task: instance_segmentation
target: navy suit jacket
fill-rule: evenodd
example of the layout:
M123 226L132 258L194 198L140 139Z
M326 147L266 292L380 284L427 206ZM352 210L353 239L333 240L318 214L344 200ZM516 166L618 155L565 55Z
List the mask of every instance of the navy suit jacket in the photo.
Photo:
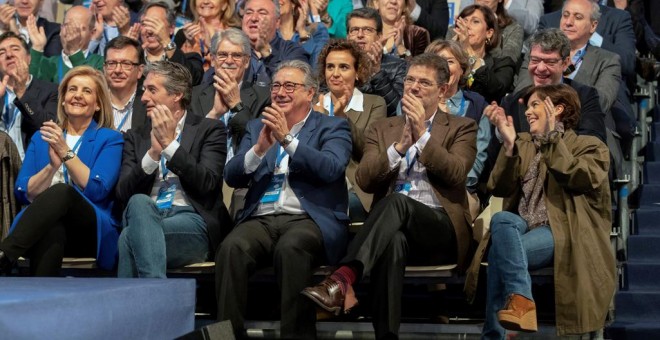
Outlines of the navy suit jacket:
M26 150L31 139L35 132L37 132L45 121L52 120L57 121L57 104L58 90L57 85L50 82L40 80L34 77L21 99L15 98L13 102L21 113L21 130L24 135L23 141L24 145L16 145ZM4 103L6 92L0 99L0 103ZM3 108L1 113L5 113Z
M635 37L631 17L628 12L611 7L600 5L601 16L596 30L603 38L603 42L601 48L615 53L619 55L621 59L621 71L624 77L628 79L636 79L635 69L636 55ZM541 17L538 28L539 30L544 28L553 27L560 28L561 11L555 11Z
M82 142L76 156L90 169L88 182L81 194L93 207L95 211L97 227L97 263L100 268L111 270L114 266L117 258L118 224L112 214L114 200L113 189L118 180L121 160L123 143L122 134L114 130L106 128L97 128L97 123L93 120L82 136ZM28 204L27 191L29 179L44 168L50 162L49 151L49 144L42 139L40 132L35 133L29 146L15 185L15 195L21 204ZM14 221L14 227L22 214L22 212Z
M303 208L320 228L323 238L327 258L330 263L336 263L344 253L347 241L347 225L349 220L347 214L348 196L345 178L345 171L351 157L352 148L350 127L346 119L331 117L312 111L298 136L299 143L295 153L290 159L288 181ZM279 148L277 143L268 151L258 168L252 174L245 174L244 162L246 154L256 143L263 124L258 118L248 123L246 134L240 145L238 154L230 160L225 168L224 177L228 185L235 188L249 187L246 197L244 209L238 213L237 225L252 216L271 181Z

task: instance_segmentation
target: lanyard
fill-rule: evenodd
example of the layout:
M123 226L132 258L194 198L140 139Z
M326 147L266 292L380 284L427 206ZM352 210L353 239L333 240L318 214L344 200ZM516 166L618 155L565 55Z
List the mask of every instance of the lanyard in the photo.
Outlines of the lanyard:
M205 48L204 39L199 39L200 47L200 51L202 56L205 56Z
M456 114L454 115L465 116L462 114L465 107L465 101L466 103L465 97L464 95L461 99L461 101L457 111L453 114ZM451 100L450 98L448 101L449 102L450 102L455 106Z
M16 106L13 110L10 110L9 103L9 98L8 100L9 94L5 92L5 102L4 111L5 109L4 117L6 129L8 131L12 128L15 123L16 119L18 115Z
M126 122L128 117L130 113L127 111L125 115L120 122L117 128L118 131L121 131L122 128Z
M406 178L408 178L413 167L417 160L419 156L419 153L416 153L412 160L410 158L410 149L406 151L406 162L408 163L408 167L406 171ZM428 127L427 130L430 134L432 126L432 122Z
M330 97L330 109L329 116L334 116L334 105L332 99L332 97Z
M84 133L82 134L78 140L74 145L72 149L73 152L77 154L77 150L80 148ZM69 184L69 180L67 167L63 163L63 174L64 180L66 184ZM66 141L66 135L67 135L66 131L67 130L63 131L63 136Z
M165 181L166 179L166 177L169 172L169 171L165 165L165 161L164 156L161 155L160 164L162 175L163 180ZM180 142L181 138L181 132L176 139L177 142Z
M280 146L279 148L277 157L276 162L276 168L279 168L282 160L287 154L284 147ZM297 133L297 134L292 137L297 138L299 133Z

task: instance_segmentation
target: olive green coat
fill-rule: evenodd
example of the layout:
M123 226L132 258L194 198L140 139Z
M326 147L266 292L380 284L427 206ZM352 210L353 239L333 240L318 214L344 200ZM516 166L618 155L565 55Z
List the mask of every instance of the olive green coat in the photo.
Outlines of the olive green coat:
M610 192L608 178L610 156L608 148L597 138L590 136L578 136L571 130L567 130L562 137L556 136L548 143L541 146L542 158L540 166L542 172L547 171L544 189L547 211L554 240L554 273L556 326L558 335L579 334L597 330L603 327L610 302L615 291L616 280L614 255L609 238L612 225ZM520 133L512 157L507 157L502 149L490 177L488 186L495 196L504 197L503 210L517 212L522 187L521 182L536 152L530 133ZM474 261L480 261L478 253ZM466 288L472 283L466 283Z

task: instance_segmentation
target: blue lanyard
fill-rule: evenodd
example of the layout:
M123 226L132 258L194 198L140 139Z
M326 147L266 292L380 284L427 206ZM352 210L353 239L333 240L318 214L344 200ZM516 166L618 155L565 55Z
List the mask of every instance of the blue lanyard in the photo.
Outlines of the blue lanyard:
M276 161L276 168L279 168L281 163L281 162L287 154L285 148L281 146L280 146L278 150L278 153ZM292 137L296 138L298 138L297 137L299 133L298 133Z
M406 156L406 162L408 163L408 167L406 171L406 178L409 177L411 171L419 156L419 153L416 153L414 157L410 161L410 148L406 153L405 158ZM432 121L427 130L430 134L432 126L432 125Z
M330 102L330 109L329 116L334 116L334 105L332 100L332 96L331 95Z
M13 126L15 123L17 115L18 117L17 109L15 106L13 110L10 110L8 96L9 98L9 93L6 92L5 95L4 119L5 121L6 130L9 131Z
M80 148L84 133L82 134L78 140L74 145L72 149L73 152L77 154L77 150ZM63 174L64 180L66 184L69 184L69 180L67 167L63 163ZM63 136L65 140L67 135L66 131L67 130L63 131Z
M125 115L120 122L117 128L118 131L121 131L122 128L126 122L129 115L129 114L128 110Z
M161 155L160 164L162 175L163 180L165 181L166 179L166 177L169 172L169 171L165 165L165 161L164 156ZM176 139L177 142L180 142L181 138L181 132Z

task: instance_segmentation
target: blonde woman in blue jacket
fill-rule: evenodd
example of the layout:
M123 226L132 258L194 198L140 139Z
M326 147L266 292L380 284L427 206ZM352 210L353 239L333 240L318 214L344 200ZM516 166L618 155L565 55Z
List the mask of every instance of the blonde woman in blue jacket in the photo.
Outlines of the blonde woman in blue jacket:
M58 108L58 123L49 121L33 136L15 186L15 193L19 201L27 206L17 217L7 238L0 243L0 274L10 272L13 263L21 256L30 258L30 273L35 276L58 276L63 256L96 257L99 268L112 269L116 262L118 232L117 223L111 215L113 190L118 179L123 145L122 134L113 129L113 119L108 90L101 72L87 66L80 66L67 73L59 87Z

